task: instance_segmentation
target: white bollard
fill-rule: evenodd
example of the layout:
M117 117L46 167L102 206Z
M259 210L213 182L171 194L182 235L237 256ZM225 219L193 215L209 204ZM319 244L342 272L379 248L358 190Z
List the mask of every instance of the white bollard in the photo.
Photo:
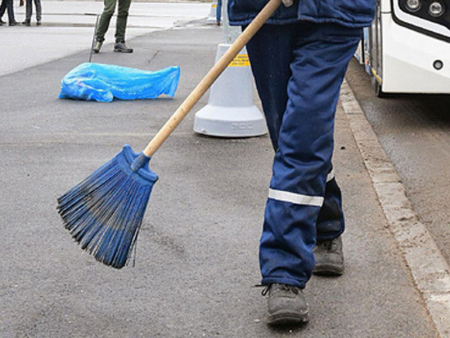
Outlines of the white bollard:
M267 133L265 121L261 113L254 103L253 88L253 79L250 65L246 49L244 48L221 75L211 87L209 100L206 106L195 114L194 131L201 134L220 137L245 137L260 136ZM228 44L219 44L216 58L216 62L228 49L232 45Z
M208 24L216 24L216 18L217 4L217 0L214 0L212 3L211 7L210 14L206 22Z

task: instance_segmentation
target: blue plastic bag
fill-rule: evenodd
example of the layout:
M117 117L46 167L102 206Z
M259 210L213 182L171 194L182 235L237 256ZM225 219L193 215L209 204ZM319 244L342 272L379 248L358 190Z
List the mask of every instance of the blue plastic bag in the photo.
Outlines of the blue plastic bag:
M161 70L153 72L118 66L92 63L83 63L69 72L61 81L61 91L58 98L68 98L84 100L91 100L101 102L110 102L115 98L124 100L143 99L149 99L156 98L162 94L173 97L178 85L180 74L180 69L178 66L165 68Z

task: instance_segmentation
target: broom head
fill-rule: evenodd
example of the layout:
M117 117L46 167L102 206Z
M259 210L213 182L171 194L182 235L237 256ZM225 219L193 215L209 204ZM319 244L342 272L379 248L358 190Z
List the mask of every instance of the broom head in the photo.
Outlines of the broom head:
M148 168L149 158L142 153L138 154L133 151L130 146L126 145L112 160L105 164L84 180L58 199L58 211L62 218L65 228L69 230L74 239L80 244L83 249L94 255L97 260L109 266L120 269L128 262L133 247L137 239L153 185L159 177Z

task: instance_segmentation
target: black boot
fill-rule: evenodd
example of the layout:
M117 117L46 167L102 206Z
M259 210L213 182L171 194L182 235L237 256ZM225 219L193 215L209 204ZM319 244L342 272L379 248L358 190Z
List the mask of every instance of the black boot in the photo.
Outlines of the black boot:
M340 236L334 239L326 241L318 241L313 251L315 256L316 264L313 273L318 275L338 276L344 274L344 265L343 248L342 239Z
M271 284L263 290L262 294L264 295L268 294L268 308L266 321L270 325L296 325L308 322L309 318L309 310L308 305L301 289L295 286L283 284Z

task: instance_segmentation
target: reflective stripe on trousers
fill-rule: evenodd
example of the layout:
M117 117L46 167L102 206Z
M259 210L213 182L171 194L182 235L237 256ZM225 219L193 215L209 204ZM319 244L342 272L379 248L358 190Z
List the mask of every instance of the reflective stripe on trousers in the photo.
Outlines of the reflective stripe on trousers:
M330 239L339 236L344 230L340 190L333 176L331 161L333 146L334 118L340 88L348 63L355 51L361 36L361 29L344 27L336 24L319 24L301 22L288 25L265 25L248 44L247 48L259 94L261 98L272 143L276 152L273 165L273 174L266 206L263 230L260 246L260 262L263 284L282 283L304 287L311 275L314 265L314 256L312 252L316 239Z

